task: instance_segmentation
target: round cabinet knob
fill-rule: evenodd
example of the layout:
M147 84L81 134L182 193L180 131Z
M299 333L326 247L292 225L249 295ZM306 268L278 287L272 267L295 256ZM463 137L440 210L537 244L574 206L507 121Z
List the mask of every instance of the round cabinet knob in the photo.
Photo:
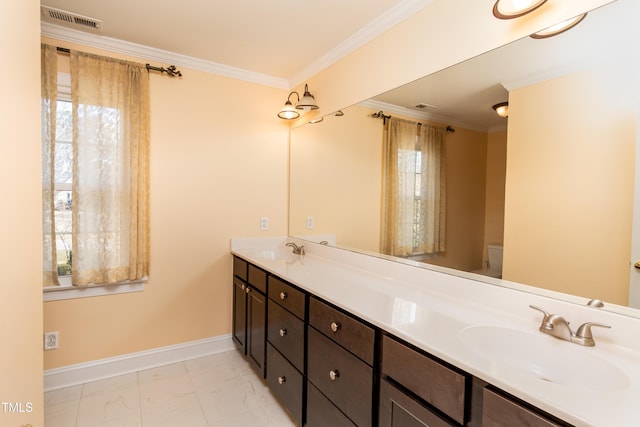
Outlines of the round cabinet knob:
M286 377L284 376L279 376L278 379L278 383L282 385L283 384L286 382Z
M281 300L285 300L287 297L288 296L286 292L282 291L283 292L280 292L279 296Z
M330 326L332 331L335 332L336 332L341 329L341 324L337 322L332 322Z
M243 283L242 285L241 283L241 289L244 291L246 287L247 286Z
M335 381L339 376L339 371L337 370L332 370L329 372L329 376L332 381Z
M287 334L287 330L285 329L280 329L279 332L280 336L283 337Z
M246 294L249 294L251 290L251 289L248 285L245 289Z

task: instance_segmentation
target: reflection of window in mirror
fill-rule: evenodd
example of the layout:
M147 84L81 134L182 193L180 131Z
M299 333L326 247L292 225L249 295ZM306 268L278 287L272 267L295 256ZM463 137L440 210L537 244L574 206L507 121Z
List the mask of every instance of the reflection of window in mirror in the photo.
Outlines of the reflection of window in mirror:
M384 190L382 234L382 250L385 254L424 260L433 258L445 250L445 185L443 145L444 141L444 129L425 125L405 120L392 118L385 124L384 149L384 173L383 182Z

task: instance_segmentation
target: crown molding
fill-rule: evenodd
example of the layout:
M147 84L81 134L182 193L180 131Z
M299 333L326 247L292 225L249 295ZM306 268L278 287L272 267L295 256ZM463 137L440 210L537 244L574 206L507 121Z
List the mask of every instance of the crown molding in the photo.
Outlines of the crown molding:
M395 5L395 6L346 39L340 44L289 78L292 87L294 87L353 52L375 38L391 28L419 11L434 0L403 0Z
M406 117L410 117L419 120L427 120L445 124L454 127L459 127L480 132L487 132L488 129L472 125L444 116L416 110L396 105L370 99L362 102L356 105L381 111L388 114L392 113Z
M151 47L80 31L41 21L41 35L59 40L83 45L141 58L146 60L171 64L182 67L267 86L288 90L289 86L288 80L246 70L239 68L200 59Z

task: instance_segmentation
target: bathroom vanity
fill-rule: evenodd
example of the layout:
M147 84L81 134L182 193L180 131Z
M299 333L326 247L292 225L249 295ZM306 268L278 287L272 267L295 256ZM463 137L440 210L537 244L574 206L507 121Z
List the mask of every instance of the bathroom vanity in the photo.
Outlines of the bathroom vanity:
M234 305L233 340L299 425L316 426L570 426L629 426L638 424L634 408L639 397L640 360L637 349L620 346L618 335L638 329L637 320L547 298L436 271L305 242L306 255L294 255L283 246L289 240L275 239L232 239ZM609 322L614 329L593 334L598 345L589 349L539 333L539 315L527 305L545 306L548 310L559 311L577 324L582 310L593 321Z

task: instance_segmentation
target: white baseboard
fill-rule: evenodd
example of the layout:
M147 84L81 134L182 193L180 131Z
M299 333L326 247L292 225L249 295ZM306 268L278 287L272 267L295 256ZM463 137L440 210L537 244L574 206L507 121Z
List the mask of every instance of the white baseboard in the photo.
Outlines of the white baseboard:
M88 362L52 369L44 371L44 392L81 384L102 379L187 360L231 350L236 348L230 334L169 346Z

